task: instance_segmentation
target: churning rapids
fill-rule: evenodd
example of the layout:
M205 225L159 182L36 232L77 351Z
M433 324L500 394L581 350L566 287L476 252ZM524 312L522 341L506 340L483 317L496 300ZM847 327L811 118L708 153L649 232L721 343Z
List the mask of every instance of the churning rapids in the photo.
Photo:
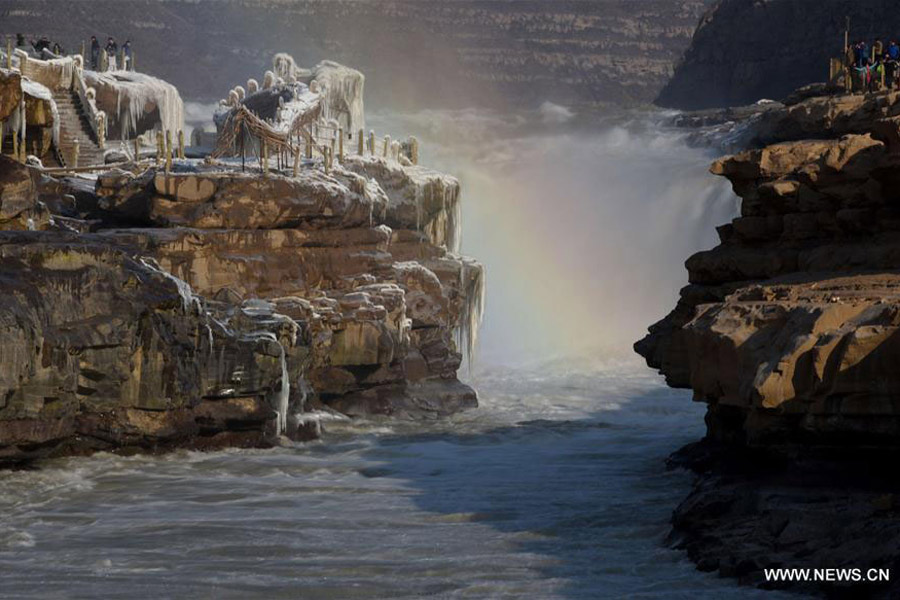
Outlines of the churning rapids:
M178 452L162 456L98 456L48 461L35 470L0 472L0 595L4 598L426 598L685 598L762 597L763 593L696 571L681 552L666 547L669 515L689 490L690 475L664 469L666 455L703 435L702 406L692 404L687 393L671 390L627 352L629 343L670 304L684 278L682 261L691 251L713 245L713 227L731 217L736 203L728 188L705 173L710 154L684 145L683 135L662 129L659 114L629 115L587 126L562 107L544 106L537 131L526 117L499 119L473 112L448 115L432 113L371 119L376 130L420 131L426 163L460 176L464 191L464 250L487 263L489 288L481 360L470 375L480 394L480 408L436 424L330 421L322 441L264 451Z

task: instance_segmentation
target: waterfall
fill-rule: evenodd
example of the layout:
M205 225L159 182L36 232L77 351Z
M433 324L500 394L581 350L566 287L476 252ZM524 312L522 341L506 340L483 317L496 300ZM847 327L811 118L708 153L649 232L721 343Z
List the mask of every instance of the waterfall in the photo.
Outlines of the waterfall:
M698 131L671 127L672 112L607 110L547 123L540 112L465 109L457 111L430 110L407 114L369 115L370 124L381 130L408 131L419 137L421 162L460 179L463 238L461 252L479 258L491 275L491 302L484 309L484 325L476 332L474 326L477 302L470 303L461 335L461 348L468 346L466 328L477 334L479 364L516 364L548 357L599 356L602 352L631 356L631 344L642 336L647 326L664 316L687 281L684 260L693 253L717 244L715 228L737 215L738 202L727 181L707 173L719 151L690 145Z

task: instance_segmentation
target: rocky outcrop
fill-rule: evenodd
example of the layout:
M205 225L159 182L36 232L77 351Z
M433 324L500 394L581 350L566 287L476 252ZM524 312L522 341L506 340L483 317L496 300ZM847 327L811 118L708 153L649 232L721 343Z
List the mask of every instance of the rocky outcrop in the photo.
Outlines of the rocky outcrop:
M146 227L104 231L102 235L155 258L167 270L186 281L201 294L213 298L225 293L258 298L302 298L302 320L310 324L313 337L323 342L314 346L309 381L323 401L351 414L444 414L474 404L474 393L454 379L461 360L453 335L455 329L469 335L475 306L470 300L483 287L481 266L449 252L457 221L447 213L458 211L458 181L429 170L371 157L349 157L328 176L318 170L305 170L296 178L274 175L269 177L222 171L165 174L152 169L137 177L121 171L99 179L97 190L103 211ZM384 179L364 178L349 169L370 170ZM438 392L449 400L414 400Z
M817 3L804 0L719 0L703 17L682 60L676 67L674 75L659 94L656 103L662 106L690 110L752 103L762 98L780 99L802 85L823 80L828 76L829 59L842 53L846 16L850 19L852 40L865 39L870 43L879 38L886 41L896 37L900 23L895 4L889 0L868 0L864 2L849 0L831 0Z
M877 431L889 437L898 433L889 376L873 377L878 371L893 372L888 363L894 324L892 306L900 222L894 183L900 162L884 143L867 135L851 134L836 140L786 142L733 156L713 164L712 172L727 176L742 199L741 216L718 229L722 243L714 249L698 253L687 261L690 284L683 292L678 308L636 346L652 366L663 369L670 384L692 388L697 399L709 402L710 436L768 445L777 439L817 436L838 438L859 434L875 437Z
M0 121L7 121L19 107L22 99L21 75L17 73L4 71L0 73Z
M4 21L8 31L42 32L70 49L80 48L85 23L91 23L100 36L128 33L135 49L138 68L173 82L186 98L216 102L222 81L245 81L257 74L275 52L286 51L310 65L327 58L355 66L372 77L365 91L376 105L405 109L433 106L463 107L476 102L506 107L511 102L536 106L548 100L559 103L644 103L652 100L671 75L673 65L686 47L706 4L703 0L609 0L602 2L534 0L521 1L469 0L439 4L410 0L391 0L374 3L363 0L302 1L244 0L224 4L186 1L159 3L146 0L131 4L125 12L114 0L104 0L87 5L39 0L7 0Z
M900 197L897 193L900 158L896 93L867 96L815 97L765 111L748 124L757 141L798 137L717 160L710 171L729 179L741 202L741 215L718 229L721 244L687 259L689 280L675 309L634 346L673 386L692 388L695 400L707 403L707 437L699 444L685 449L673 459L676 465L692 467L700 475L692 493L675 512L673 542L685 548L700 567L768 587L763 568L896 568L900 563L897 542L900 528L892 498L900 491L887 474L900 444L900 362L900 272ZM817 593L896 597L896 583L844 588L824 581L778 585Z
M50 456L99 450L160 449L177 446L267 445L276 433L304 437L295 418L288 427L288 416L302 410L303 398L283 395L287 378L303 372L302 358L309 338L244 306L230 309L241 312L240 318L213 306L209 309L180 282L146 259L136 258L100 237L53 232L31 233L0 233L3 314L0 318L3 340L0 365L0 464ZM282 347L291 348L286 358Z
M49 225L50 219L49 211L38 199L35 181L35 175L27 168L11 158L4 156L0 156L0 230L26 230L45 229Z
M456 178L413 164L404 156L344 155L326 164L320 154L288 168L275 158L266 170L247 167L235 159L176 160L168 168L147 162L123 162L92 177L58 177L0 156L0 277L9 282L0 293L0 303L9 308L0 321L5 340L0 369L0 465L100 449L122 451L233 445L263 446L316 436L323 411L334 418L377 417L436 419L478 404L474 391L456 378L465 351L472 352L482 304L484 270L476 261L456 254L459 237L459 184ZM142 114L168 94L168 87L117 79L98 99L118 88L130 90L122 99ZM45 228L47 232L2 231ZM316 111L300 118L324 118Z

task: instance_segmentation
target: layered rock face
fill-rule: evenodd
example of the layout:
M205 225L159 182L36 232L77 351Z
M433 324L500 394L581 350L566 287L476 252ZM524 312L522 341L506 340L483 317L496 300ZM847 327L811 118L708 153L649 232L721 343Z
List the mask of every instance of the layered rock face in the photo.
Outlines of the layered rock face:
M673 542L685 548L701 569L741 578L746 583L857 597L897 597L897 583L766 582L763 568L898 568L900 520L895 499L900 490L892 476L900 439L900 346L900 186L900 117L896 117L897 93L862 97L818 97L766 111L749 123L751 138L758 141L801 137L728 156L713 164L711 172L728 178L741 201L741 215L718 229L721 244L687 259L689 280L675 309L634 346L673 386L692 388L695 400L707 403L707 438L680 451L672 460L700 474L691 495L675 510Z
M809 2L805 0L720 0L705 14L672 78L662 90L656 102L661 106L691 110L752 103L762 98L781 98L800 86L828 78L829 58L842 56L844 40L845 17L850 17L850 40L865 39L870 43L879 38L886 42L896 37L900 22L895 3L887 0Z
M0 356L0 465L71 453L277 444L282 437L301 441L319 433L322 413L339 418L376 415L410 419L435 419L477 405L475 392L456 378L465 351L472 352L483 301L484 273L478 262L459 255L460 183L451 176L411 163L405 156L346 155L332 159L321 154L285 168L274 158L266 169L242 167L240 159L174 160L170 168L147 161L120 163L91 178L57 175L0 156L0 265L3 345ZM332 114L355 109L349 105L331 107ZM134 90L136 98L151 95L154 90Z
M308 65L328 57L355 66L374 76L368 92L377 104L403 108L430 106L467 106L476 101L506 106L508 102L535 104L543 102L650 102L671 75L673 65L686 47L706 3L701 0L605 0L594 2L547 0L471 0L448 2L401 0L373 2L358 0L283 2L275 0L242 0L238 2L130 2L125 11L117 2L72 3L55 0L11 0L5 3L4 22L8 30L60 39L69 49L80 49L82 39L92 34L132 39L139 69L158 74L176 85L186 97L215 101L220 81L247 80L274 52L286 50ZM85 32L84 23L90 23L94 31Z
M123 172L100 178L97 189L103 213L144 227L103 231L102 235L154 257L166 270L189 283L196 292L209 297L272 298L280 312L282 299L294 299L285 314L310 324L315 340L309 381L323 402L350 414L443 415L474 404L474 393L455 379L461 360L453 335L457 329L465 339L473 336L483 284L481 265L453 253L460 187L454 178L420 167L412 167L370 156L348 158L328 176L318 170L303 171L297 179L274 175L266 178L237 172L163 173L150 170L137 177ZM353 171L372 174L364 178Z
M741 216L718 230L723 243L711 250L696 254L687 261L690 282L674 312L651 329L651 334L635 346L651 365L661 369L670 384L693 388L696 399L710 403L708 420L711 436L765 445L775 438L867 436L871 443L877 435L894 436L900 432L893 396L891 360L896 307L892 303L897 279L894 273L900 240L896 188L899 159L884 143L866 135L848 135L836 140L785 142L718 161L711 170L729 178L742 201Z

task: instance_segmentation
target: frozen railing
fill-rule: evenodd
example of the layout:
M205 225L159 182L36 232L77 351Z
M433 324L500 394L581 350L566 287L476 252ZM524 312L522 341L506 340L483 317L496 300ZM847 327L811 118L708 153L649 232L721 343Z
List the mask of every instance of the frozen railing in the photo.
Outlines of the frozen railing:
M97 108L96 101L96 91L87 85L83 75L83 57L79 56L79 60L73 74L72 90L76 93L80 101L88 121L91 127L99 148L104 150L105 146L107 129L107 118L105 112Z

